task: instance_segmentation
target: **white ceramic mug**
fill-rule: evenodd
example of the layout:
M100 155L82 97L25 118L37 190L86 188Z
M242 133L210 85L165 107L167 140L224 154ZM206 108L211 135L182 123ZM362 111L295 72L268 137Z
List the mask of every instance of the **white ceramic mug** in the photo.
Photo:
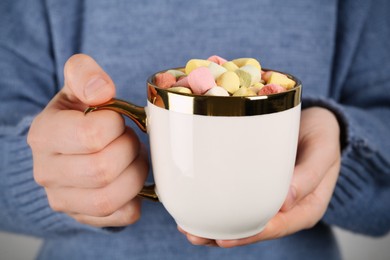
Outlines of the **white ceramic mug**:
M136 106L128 102L116 99L100 106L89 108L87 112L102 109L110 109L129 116L145 131L149 134L153 174L155 181L155 187L146 187L140 194L147 197L158 198L180 227L189 233L202 237L214 239L236 239L250 236L259 233L270 219L278 212L287 195L295 163L301 107L301 83L296 77L286 74L296 82L296 86L285 92L267 96L245 97L232 97L200 96L178 93L158 88L154 83L154 75L147 80L148 100L146 108Z

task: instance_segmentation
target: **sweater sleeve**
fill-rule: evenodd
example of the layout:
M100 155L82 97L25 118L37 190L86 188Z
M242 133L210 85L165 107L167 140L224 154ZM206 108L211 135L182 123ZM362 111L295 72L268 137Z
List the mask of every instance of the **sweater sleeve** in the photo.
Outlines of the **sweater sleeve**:
M41 237L50 235L90 228L78 223L64 214L53 212L49 206L44 189L35 183L33 176L33 170L32 155L26 139L30 124L36 114L40 112L56 92L58 83L56 77L53 51L51 47L50 29L47 14L45 10L44 1L0 1L0 69L1 73L0 82L0 215L0 229L11 232L17 232Z
M305 106L319 105L332 110L337 116L342 127L342 140L343 144L341 171L331 202L323 219L326 223L336 225L354 232L375 236L385 235L390 229L390 73L390 52L388 45L390 38L390 19L386 12L390 9L389 1L378 1L367 9L357 3L365 5L374 1L356 1L352 4L346 4L353 1L342 1L339 10L341 16L347 17L348 12L354 13L367 11L365 15L360 14L349 19L340 18L336 45L334 78L333 95L334 99L329 101L321 98L307 98ZM356 22L356 17L364 17L364 22Z

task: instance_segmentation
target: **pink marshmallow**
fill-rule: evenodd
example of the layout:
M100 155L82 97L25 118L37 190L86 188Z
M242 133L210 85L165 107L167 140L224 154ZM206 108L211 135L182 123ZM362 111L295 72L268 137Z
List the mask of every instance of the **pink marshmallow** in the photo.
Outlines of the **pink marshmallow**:
M258 95L268 95L278 93L285 92L286 90L285 88L279 85L275 84L270 84L266 85L262 88L259 90Z
M188 78L188 82L194 94L202 94L204 93L216 85L213 75L207 67L199 67L190 72L190 73L187 78Z
M188 77L186 76L184 76L180 78L173 86L174 87L180 87L178 86L190 88L189 82L188 81Z
M225 63L226 61L227 63L227 60L219 56L215 55L211 56L207 59L207 60L211 61L219 65L221 65Z

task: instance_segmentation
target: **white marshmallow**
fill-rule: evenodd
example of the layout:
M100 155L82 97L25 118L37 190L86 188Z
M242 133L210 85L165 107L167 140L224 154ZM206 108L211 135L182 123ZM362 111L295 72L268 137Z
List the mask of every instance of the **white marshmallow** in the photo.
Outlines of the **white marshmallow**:
M226 89L223 88L219 86L214 86L216 87L213 87L207 91L204 95L213 96L230 96Z

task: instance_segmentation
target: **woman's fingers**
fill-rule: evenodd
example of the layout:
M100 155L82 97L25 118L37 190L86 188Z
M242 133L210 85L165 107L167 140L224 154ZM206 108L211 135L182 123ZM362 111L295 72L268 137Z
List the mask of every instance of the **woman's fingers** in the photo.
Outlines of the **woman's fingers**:
M35 119L29 134L29 143L34 152L41 154L88 154L97 152L105 148L108 144L121 135L122 135L125 129L124 120L119 114L112 111L100 111L86 115L82 112L74 110L62 110L58 111L46 111L38 116Z
M187 232L180 227L178 225L178 229L182 234L186 235L187 238L190 243L194 245L201 246L199 245L210 246L217 246L217 245L215 241L216 240L204 238L196 236L193 235Z
M34 169L36 182L43 186L54 188L64 187L83 188L101 188L106 186L119 176L134 160L138 156L140 148L140 143L133 129L127 128L125 132L102 150L98 152L90 154L65 155L61 154L49 155L45 154L35 155L43 157L34 161Z
M38 183L45 187L49 202L53 210L64 212L84 223L97 226L108 225L113 226L131 223L138 218L139 211L138 202L133 201L142 187L148 173L148 161L145 149L140 149L140 143L133 131L126 129L123 118L117 113L110 111L99 111L85 115L83 112L86 107L103 103L115 97L115 85L107 73L90 56L79 54L71 57L65 64L64 73L65 84L61 90L34 120L29 131L28 142L32 150L34 162L34 177Z
M328 172L329 168L334 164L339 164L340 156L339 133L339 128L337 120L333 113L323 108L313 108L305 110L302 114L298 147L297 160L288 196L281 210L286 211L292 208L298 202L314 191Z
M71 188L64 187L58 188L46 188L47 193L50 205L54 210L67 213L75 213L92 216L101 217L105 217L112 214L135 197L142 188L148 172L148 163L146 151L142 151L139 155L113 182L102 188L95 189Z
M98 217L81 214L68 214L82 224L86 224L97 227L115 227L126 226L135 223L139 219L141 210L141 201L139 198L135 198L117 210L109 216L102 217Z

